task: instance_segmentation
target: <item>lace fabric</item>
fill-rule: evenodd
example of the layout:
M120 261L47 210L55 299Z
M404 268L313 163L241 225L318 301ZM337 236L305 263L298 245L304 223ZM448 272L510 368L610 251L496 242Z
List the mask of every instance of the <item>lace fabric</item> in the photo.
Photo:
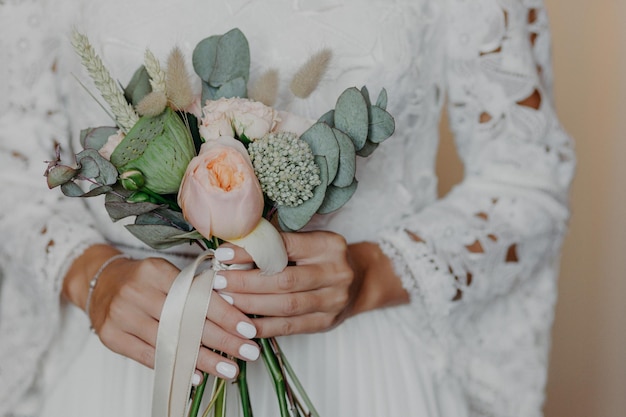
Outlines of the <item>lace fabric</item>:
M567 195L575 164L571 140L558 123L551 97L550 34L542 0L467 0L370 1L371 10L356 1L328 2L271 2L266 12L276 17L298 15L278 30L291 34L309 49L332 42L336 57L323 88L306 101L295 101L282 91L280 104L311 118L331 107L339 91L355 83L387 87L397 126L396 136L358 166L359 189L355 198L339 213L316 219L310 228L329 228L347 236L350 241L377 240L394 265L412 299L410 307L398 311L402 327L410 329L429 351L437 351L442 373L460 383L474 416L536 416L541 414L550 328L555 300L558 255L568 219ZM90 98L75 99L68 91L67 68L77 68L76 60L67 50L67 32L76 19L65 2L7 0L0 3L0 99L0 173L4 194L0 202L2 281L0 317L0 416L14 409L40 372L40 365L64 355L57 342L59 333L68 333L68 340L82 333L61 317L60 283L71 261L90 245L105 240L134 244L120 225L111 225L98 200L86 203L47 190L42 174L56 141L64 142L86 124L84 114L97 111ZM434 160L439 112L447 96L452 129L465 167L465 179L446 198L435 200ZM233 14L223 25L241 22L249 35L254 61L287 66L287 59L266 46L268 28L244 19L258 4L241 1L217 3L218 11ZM114 70L127 76L134 69L125 61L132 51L135 65L141 57L142 38L129 46L106 30L109 23L94 23L99 43ZM303 62L307 53L295 41L283 47ZM77 11L97 15L98 3L88 2ZM346 16L358 16L363 25L349 24ZM311 30L319 34L319 42L310 42ZM167 30L162 43L171 46ZM112 14L118 1L105 8ZM150 27L140 26L134 32L149 31ZM253 75L265 69L257 63Z

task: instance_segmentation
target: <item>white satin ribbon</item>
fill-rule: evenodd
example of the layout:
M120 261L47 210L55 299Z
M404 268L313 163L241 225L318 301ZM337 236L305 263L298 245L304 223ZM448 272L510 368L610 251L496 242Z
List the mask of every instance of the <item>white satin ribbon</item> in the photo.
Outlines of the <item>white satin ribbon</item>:
M184 417L187 409L192 376L196 368L197 357L201 343L202 333L211 296L215 271L209 268L196 276L196 271L202 262L213 257L214 251L210 250L200 255L192 264L182 270L174 282L168 294L162 311L158 330L155 359L155 374L151 417Z

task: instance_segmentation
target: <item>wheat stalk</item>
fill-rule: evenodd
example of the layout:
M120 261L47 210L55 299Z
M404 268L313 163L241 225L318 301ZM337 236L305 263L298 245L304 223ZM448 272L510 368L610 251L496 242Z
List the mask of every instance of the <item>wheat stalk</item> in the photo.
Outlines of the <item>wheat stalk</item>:
M150 83L153 91L157 92L166 93L166 73L162 70L159 62L153 53L147 48L144 55L144 64L147 72L150 78Z
M75 30L72 35L72 44L75 50L80 57L83 65L86 69L103 98L110 107L117 123L122 130L126 133L130 130L139 119L139 117L132 107L126 100L122 91L117 82L113 79L100 58L95 52L87 37Z

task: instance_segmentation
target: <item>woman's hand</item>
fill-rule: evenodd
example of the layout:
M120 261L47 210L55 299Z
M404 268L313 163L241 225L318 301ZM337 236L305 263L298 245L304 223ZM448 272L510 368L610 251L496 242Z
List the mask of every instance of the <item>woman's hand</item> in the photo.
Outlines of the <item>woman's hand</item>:
M161 258L149 258L141 260L120 259L114 261L103 271L93 292L89 314L93 326L103 343L112 350L152 368L154 363L158 323L166 296L179 271L174 265ZM245 360L256 360L259 355L259 347L249 339L256 336L255 326L248 317L216 295L211 301L207 315L197 365L199 370L228 379L234 378L238 372L236 363L210 350L214 349ZM88 283L95 271L104 261L117 253L115 249L105 245L98 245L89 249L75 261L65 278L63 293L73 303L84 309Z
M350 316L369 310L408 302L409 298L399 279L394 273L391 263L376 244L367 242L347 246L344 237L331 232L309 232L305 233L286 233L282 234L287 250L290 264L283 272L270 276L261 275L259 270L237 271L221 271L216 279L215 288L239 309L247 314L263 316L254 320L260 337L268 337L298 333L309 333L329 330ZM253 261L243 249L225 244L218 252L222 260L228 263L245 263Z

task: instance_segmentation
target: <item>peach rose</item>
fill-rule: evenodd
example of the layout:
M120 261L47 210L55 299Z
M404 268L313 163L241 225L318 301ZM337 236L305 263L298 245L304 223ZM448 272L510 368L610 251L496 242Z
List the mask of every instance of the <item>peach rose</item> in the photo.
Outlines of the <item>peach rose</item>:
M278 113L274 109L263 104L252 100L239 98L221 98L214 101L207 101L203 109L203 115L199 129L202 137L208 141L221 136L245 135L250 140L258 139L275 130L277 124L280 120Z
M203 144L198 155L192 159L187 168L179 190L178 203L186 220L195 227L197 231L207 238L215 236L225 240L238 239L250 234L259 223L262 216L264 200L260 185L256 177L245 147L233 137L221 137Z

